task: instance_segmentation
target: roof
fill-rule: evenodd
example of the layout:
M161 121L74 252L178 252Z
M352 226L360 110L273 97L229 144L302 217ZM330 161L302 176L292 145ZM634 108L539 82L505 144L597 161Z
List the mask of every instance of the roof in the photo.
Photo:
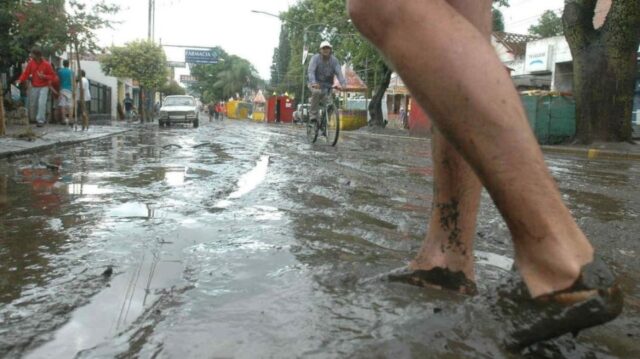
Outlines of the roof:
M391 77L389 85L387 90L387 94L394 95L406 95L410 94L404 82L397 73L394 72Z
M353 69L350 65L345 64L342 68L343 73L346 81L346 85L343 89L343 91L352 92L364 92L368 89L365 83ZM334 79L334 84L339 85L337 79Z
M254 98L253 101L255 103L265 103L266 101L266 100L261 90L260 89Z
M538 37L529 35L511 33L501 32L493 32L493 35L497 42L501 43L503 45L512 53L516 56L524 56L526 53L526 46L527 42L538 39Z

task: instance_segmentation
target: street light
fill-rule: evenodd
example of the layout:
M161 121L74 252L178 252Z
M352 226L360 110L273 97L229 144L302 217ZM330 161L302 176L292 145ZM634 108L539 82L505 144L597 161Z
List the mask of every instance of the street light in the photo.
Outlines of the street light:
M278 18L282 21L293 23L303 27L303 41L302 64L302 80L301 99L301 103L304 103L304 98L306 83L306 76L305 65L304 67L306 61L305 56L305 52L307 49L307 34L309 29L313 27L321 25L326 26L328 25L325 23L317 23L306 25L304 23L297 21L283 18L282 16L267 12L258 10L251 10L251 12L265 15Z

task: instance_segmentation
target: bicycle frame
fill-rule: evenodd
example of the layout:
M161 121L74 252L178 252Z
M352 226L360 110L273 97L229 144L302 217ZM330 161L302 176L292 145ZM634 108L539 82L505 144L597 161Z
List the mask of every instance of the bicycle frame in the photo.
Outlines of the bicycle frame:
M310 121L309 113L304 114L303 118L307 125L307 137L310 143L315 143L319 132L321 132L331 146L335 146L337 142L339 134L339 115L337 111L338 107L335 102L336 100L334 93L331 89L322 89L327 92L320 102L319 117L317 122L313 124ZM334 116L335 121L334 128L329 128L328 119L329 116ZM333 129L335 135L333 138L329 138L329 132Z

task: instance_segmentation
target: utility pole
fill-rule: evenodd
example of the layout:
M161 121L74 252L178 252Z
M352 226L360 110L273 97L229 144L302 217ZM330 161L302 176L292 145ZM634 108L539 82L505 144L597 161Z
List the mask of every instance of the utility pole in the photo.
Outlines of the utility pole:
M155 0L149 0L148 11L148 38L149 42L154 40L155 20Z

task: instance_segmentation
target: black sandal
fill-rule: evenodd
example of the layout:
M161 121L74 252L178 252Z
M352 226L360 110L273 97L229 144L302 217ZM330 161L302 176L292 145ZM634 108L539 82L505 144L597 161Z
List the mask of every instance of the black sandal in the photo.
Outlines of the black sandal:
M387 277L389 281L395 282L399 282L426 288L430 288L445 289L468 295L473 295L477 294L477 288L475 283L467 278L463 272L459 271L453 272L446 268L436 267L429 270L412 270L408 268L402 268L391 273Z
M621 313L623 306L623 294L617 284L614 276L607 265L599 259L594 259L594 261L584 266L579 277L573 285L566 289L534 298L525 298L524 293L528 293L523 282L513 296L502 296L500 303L503 309L507 308L512 327L505 341L507 348L515 351L519 351L533 344L571 333L575 336L582 330L608 322L614 319Z

